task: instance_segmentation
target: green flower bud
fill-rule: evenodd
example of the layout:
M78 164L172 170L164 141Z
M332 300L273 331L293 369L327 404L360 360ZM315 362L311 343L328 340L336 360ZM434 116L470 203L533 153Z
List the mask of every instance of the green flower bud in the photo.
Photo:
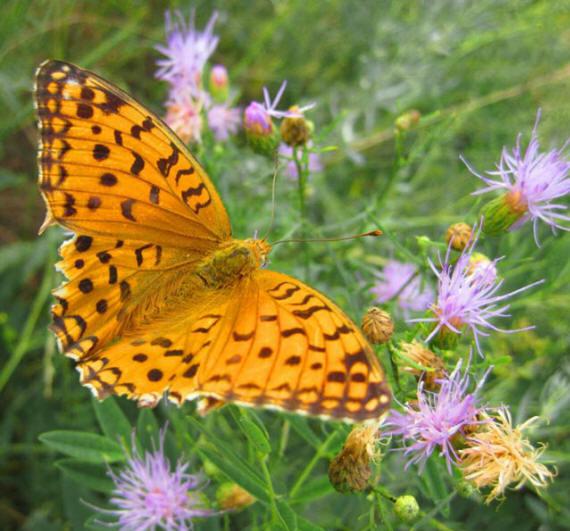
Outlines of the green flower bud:
M517 192L510 192L488 202L481 210L481 215L484 219L483 232L488 235L496 235L505 232L527 212L527 206L521 199L521 194Z
M417 501L415 497L411 495L404 495L397 498L394 507L394 511L396 515L401 521L406 523L410 523L414 522L417 518L420 512L420 508Z

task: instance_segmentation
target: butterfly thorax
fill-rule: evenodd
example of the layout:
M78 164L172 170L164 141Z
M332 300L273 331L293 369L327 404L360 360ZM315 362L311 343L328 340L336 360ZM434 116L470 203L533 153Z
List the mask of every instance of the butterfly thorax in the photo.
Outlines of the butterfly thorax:
M213 289L221 289L230 286L239 280L250 275L256 270L265 264L267 256L272 248L265 240L253 239L245 240L230 240L224 243L198 266L196 273L206 286Z

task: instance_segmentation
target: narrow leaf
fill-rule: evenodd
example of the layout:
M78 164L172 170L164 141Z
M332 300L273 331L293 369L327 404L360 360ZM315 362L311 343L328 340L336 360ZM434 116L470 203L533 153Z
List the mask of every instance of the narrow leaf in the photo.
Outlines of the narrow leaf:
M133 429L130 423L118 404L114 397L109 397L103 401L93 400L93 405L97 419L104 434L110 439L119 442L122 446L129 447L131 436Z
M74 431L67 431L61 430L44 433L39 436L39 440L51 448L72 457L91 463L100 463L100 464L124 461L126 458L125 454L119 444L100 435Z
M96 491L108 494L112 492L114 486L113 482L106 473L104 467L90 463L83 462L72 458L67 458L56 461L55 466L61 470L65 475L80 485Z

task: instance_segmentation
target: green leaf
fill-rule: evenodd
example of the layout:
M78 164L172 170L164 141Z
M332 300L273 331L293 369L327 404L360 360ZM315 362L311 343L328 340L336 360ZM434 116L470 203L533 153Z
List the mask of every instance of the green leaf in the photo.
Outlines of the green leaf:
M239 425L241 429L246 436L251 445L263 456L268 455L271 451L271 445L267 436L257 424L250 418L246 416L242 416L239 420Z
M103 401L99 401L93 398L93 405L97 419L103 432L109 439L118 441L123 447L129 447L131 436L133 429L114 397L109 397Z
M320 476L304 483L300 489L297 492L291 502L293 504L304 503L309 502L327 495L336 492L332 486L327 476Z
M38 439L51 448L65 454L86 462L103 464L124 461L127 457L119 444L100 435L87 433L83 432L58 430L41 434Z
M447 476L447 472L444 468L443 458L433 454L428 460L427 460L424 473L421 477L424 485L428 493L429 498L436 503L447 498L449 495L446 484L443 478ZM443 504L441 507L441 512L444 516L449 517L450 509L449 504Z
M314 433L309 426L306 418L295 415L288 415L287 418L289 422L292 429L308 443L315 449L319 449L322 444L322 442Z
M96 491L108 494L112 492L114 486L113 482L105 472L104 468L100 465L96 465L92 463L88 463L72 458L67 458L56 461L55 466L61 470L65 475L80 485Z
M159 441L160 428L152 410L148 408L142 408L139 413L137 421L136 436L143 450L152 451Z
M207 444L203 446L197 446L196 450L204 460L208 460L214 464L223 475L243 488L262 503L266 504L270 504L270 496L266 484L256 473L250 465L235 455L229 454L225 452L221 452L219 448L213 444Z
M321 527L297 515L297 519L298 527L299 531L324 531L324 528Z
M275 505L281 517L281 520L285 527L288 531L294 531L298 529L297 519L297 515L293 509L283 500L276 500Z

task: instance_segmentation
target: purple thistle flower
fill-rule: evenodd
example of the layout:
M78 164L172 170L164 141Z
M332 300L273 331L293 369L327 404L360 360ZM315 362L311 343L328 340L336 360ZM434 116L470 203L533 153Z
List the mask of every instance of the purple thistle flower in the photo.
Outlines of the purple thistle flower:
M570 191L570 162L562 154L568 142L559 150L555 149L540 154L537 129L541 114L539 110L527 149L524 154L521 145L521 134L518 135L515 146L510 153L506 147L503 148L497 170L484 172L488 175L480 175L462 156L461 159L472 173L488 185L472 194L476 195L496 190L506 190L505 201L510 205L512 210L522 216L510 227L515 230L527 221L532 220L535 240L538 246L537 226L540 219L549 225L554 232L556 228L569 231L570 227L561 225L561 221L570 222L570 217L560 212L568 209L567 205L552 202L568 195Z
M399 305L404 311L406 317L410 311L422 311L427 309L432 303L434 299L434 293L430 286L422 286L421 278L417 274L417 270L416 266L410 263L404 263L394 260L390 260L386 264L381 273L376 274L378 282L369 290L374 296L376 302L384 303L396 298Z
M224 104L214 105L208 110L208 116L207 114L209 128L211 129L217 141L223 141L227 140L230 134L235 134L238 130L241 122L240 118L241 114L239 109L235 108L231 108Z
M476 236L473 241L462 253L454 265L450 263L450 256L451 246L447 250L445 261L441 265L441 271L438 271L430 259L430 266L438 279L438 290L437 299L432 309L434 317L413 319L412 322L433 322L437 324L425 341L428 342L441 331L445 333L450 331L456 334L462 334L462 329L465 325L472 331L479 354L483 355L480 346L479 337L490 335L482 329L486 329L508 333L513 333L534 328L533 326L512 330L503 330L492 324L489 320L499 317L511 317L507 312L510 304L502 304L505 300L544 282L540 280L511 292L501 295L496 295L505 281L496 276L496 263L501 259L496 259L487 264L482 271L473 267L472 257L477 238Z
M167 530L185 531L192 528L192 518L211 516L218 513L202 506L197 490L204 484L203 476L187 474L188 463L179 461L173 471L164 453L165 428L160 433L159 448L153 452L146 452L143 457L138 453L133 435L132 454L123 470L116 474L111 471L109 473L115 484L111 503L118 508L101 512L118 517L118 525L122 530L142 531L153 530L158 526Z
M155 48L166 57L157 61L158 69L156 73L157 78L168 82L172 85L183 87L187 85L197 87L201 86L203 68L217 46L220 37L213 34L213 28L219 13L214 12L203 31L198 31L195 27L195 14L193 10L187 23L179 11L165 13L167 40L166 46L160 45Z
M292 180L298 180L298 174L297 167L293 159L293 148L284 143L279 144L279 154L287 160L286 171L287 176ZM317 153L309 152L308 159L309 171L311 174L320 172L324 169L320 157ZM310 142L306 144L308 148L312 147L312 143Z
M260 103L256 101L251 102L245 110L244 117L244 123L246 130L258 135L263 136L271 134L273 130L272 117L277 118L300 116L306 111L315 107L314 103L298 108L294 111L279 111L277 107L287 85L287 81L283 81L273 101L272 102L268 91L266 87L263 88L264 99L264 103Z
M417 463L422 471L428 458L437 448L446 459L449 472L452 464L456 464L458 456L453 446L453 439L459 435L463 435L466 427L479 423L478 414L484 409L478 406L478 393L490 369L485 374L473 392L467 393L470 381L467 370L461 375L461 359L451 374L444 379L435 381L440 384L439 390L435 392L425 390L423 381L418 382L417 401L414 405L408 403L404 407L404 412L392 411L387 421L388 434L402 437L404 443L411 443L404 447L404 454L410 457L405 468Z
M167 110L165 121L172 129L185 143L194 142L201 142L201 135L203 123L202 110L208 101L208 95L202 91L195 90L188 86L184 90L171 90L167 106Z

